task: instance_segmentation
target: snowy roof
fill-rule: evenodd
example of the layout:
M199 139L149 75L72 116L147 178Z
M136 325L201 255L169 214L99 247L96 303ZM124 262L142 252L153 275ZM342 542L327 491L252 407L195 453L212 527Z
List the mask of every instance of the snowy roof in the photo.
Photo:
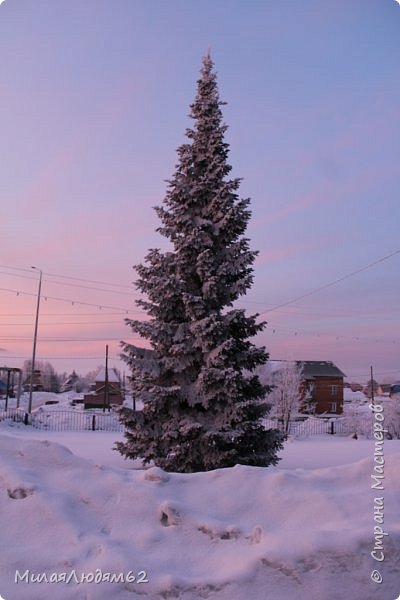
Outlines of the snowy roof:
M273 373L282 369L283 368L286 361L278 360L268 360L268 362L266 364L267 368L269 369L271 373Z
M282 369L287 363L301 365L303 366L303 373L306 378L309 378L317 376L328 376L343 377L346 375L335 365L330 361L307 361L295 360L291 361L283 360L269 360L266 364L270 372L273 373Z
M297 364L303 364L303 373L306 378L310 378L318 376L326 376L343 377L346 375L335 365L330 361L297 361L296 360Z
M111 382L118 382L119 384L119 379L115 369L111 368L113 369L108 369L108 381ZM97 375L96 374L95 382L105 382L105 378L106 372L104 367L99 370L99 371Z

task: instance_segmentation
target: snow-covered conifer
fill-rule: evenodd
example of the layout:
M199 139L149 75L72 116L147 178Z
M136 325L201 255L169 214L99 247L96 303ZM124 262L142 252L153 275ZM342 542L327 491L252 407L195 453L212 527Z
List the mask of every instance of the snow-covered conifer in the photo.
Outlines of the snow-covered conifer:
M265 430L261 422L269 408L265 401L265 389L253 369L267 361L268 356L263 347L257 347L249 340L264 328L265 323L256 323L257 315L246 316L244 309L233 308L233 303L251 287L253 276L252 265L257 253L249 249L249 241L244 235L250 217L249 200L238 197L239 179L229 179L228 144L223 140L226 128L222 121L221 105L212 61L209 54L204 57L195 101L190 108L195 127L186 131L188 142L178 148L179 161L173 178L169 181L165 201L156 210L162 224L157 230L171 242L171 252L150 249L143 264L137 266L138 278L136 285L147 299L137 300L138 305L148 313L149 321L126 320L132 329L148 342L149 350L123 342L124 358L132 370L132 386L136 399L143 402L143 411L121 410L121 418L126 427L126 441L117 443L117 449L126 457L143 459L169 471L186 472L202 471L239 464L266 466L277 462L277 451L282 448L283 435L275 430Z

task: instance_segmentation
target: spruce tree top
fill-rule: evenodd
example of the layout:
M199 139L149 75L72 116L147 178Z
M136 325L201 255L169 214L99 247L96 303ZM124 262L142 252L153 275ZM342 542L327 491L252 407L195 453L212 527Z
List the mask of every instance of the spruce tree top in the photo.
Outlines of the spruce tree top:
M186 292L197 298L196 305L193 309L196 317L229 305L249 288L252 281L250 266L257 253L248 251L248 240L241 237L246 229L250 215L248 199L239 200L236 193L240 179L225 180L231 169L227 161L229 146L224 140L224 134L227 128L222 122L222 114L220 108L224 103L220 101L211 57L208 53L204 59L195 100L191 107L190 117L194 119L194 128L185 132L191 143L182 145L178 150L179 160L174 177L170 180L164 206L155 208L163 226L157 230L171 240L178 259L178 272L187 283ZM186 312L191 309L186 305Z

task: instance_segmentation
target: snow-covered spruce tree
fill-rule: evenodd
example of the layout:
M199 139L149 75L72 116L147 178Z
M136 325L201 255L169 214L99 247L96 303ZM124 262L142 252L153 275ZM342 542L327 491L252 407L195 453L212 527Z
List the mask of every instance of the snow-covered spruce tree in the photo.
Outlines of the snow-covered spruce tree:
M136 301L151 317L148 321L126 320L132 329L149 342L151 349L145 349L123 342L124 359L132 370L132 385L136 400L143 400L143 410L136 412L126 408L121 410L121 419L126 427L126 441L117 443L116 447L124 457L140 458L146 463L152 461L163 469L179 472L203 471L240 464L265 466L277 463L277 452L282 448L283 436L276 430L265 430L261 422L269 407L264 400L266 389L252 371L269 358L264 348L257 348L248 340L264 328L265 323L255 323L258 315L246 316L243 310L230 307L252 284L252 265L257 253L249 249L248 239L243 236L250 217L249 200L238 198L239 179L226 179L231 168L227 163L228 145L223 139L227 127L223 124L216 79L211 58L208 54L204 59L196 97L190 112L195 127L186 131L189 142L178 149L179 161L162 206L155 209L163 225L157 230L171 241L173 251L150 250L146 257L146 265L135 266L139 276L135 286L149 299Z

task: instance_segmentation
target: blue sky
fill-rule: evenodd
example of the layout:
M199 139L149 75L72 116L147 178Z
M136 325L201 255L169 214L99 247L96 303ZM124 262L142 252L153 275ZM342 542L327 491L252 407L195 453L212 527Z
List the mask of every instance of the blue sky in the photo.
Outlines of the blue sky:
M0 98L0 189L2 222L0 284L1 361L14 366L30 356L38 275L28 268L37 264L44 272L43 293L49 298L41 306L37 358L49 358L57 369L86 371L101 362L106 342L118 367L118 339L131 339L123 321L126 312L97 308L104 305L135 311L132 265L142 261L149 247L163 247L165 241L154 232L159 223L152 207L161 203L177 160L176 147L184 141L189 105L193 101L202 56L211 47L224 107L233 176L243 177L240 193L252 200L253 217L247 232L253 248L261 251L256 264L254 286L242 303L251 311L264 312L399 250L399 208L400 6L393 0L349 0L344 3L320 0L287 1L101 0L6 0L0 7L0 44L2 92ZM272 358L332 360L352 379L367 379L371 363L380 378L399 378L399 254L357 275L295 303L264 315L270 324L257 341L267 346Z

